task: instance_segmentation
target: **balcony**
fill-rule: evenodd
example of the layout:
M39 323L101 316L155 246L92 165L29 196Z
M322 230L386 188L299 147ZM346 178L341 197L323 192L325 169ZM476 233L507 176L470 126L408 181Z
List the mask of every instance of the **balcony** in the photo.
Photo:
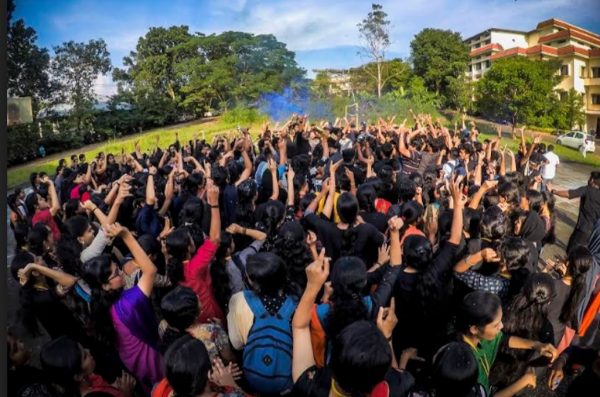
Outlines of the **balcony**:
M600 86L600 77L595 77L597 78L587 78L583 79L584 85L585 86Z

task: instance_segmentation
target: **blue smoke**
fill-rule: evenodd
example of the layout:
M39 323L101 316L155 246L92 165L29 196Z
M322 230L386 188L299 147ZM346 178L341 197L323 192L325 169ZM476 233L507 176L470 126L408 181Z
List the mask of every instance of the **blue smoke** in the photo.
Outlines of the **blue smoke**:
M333 114L331 104L325 101L311 98L310 88L304 87L295 88L287 87L280 93L276 92L262 93L258 101L258 106L261 113L268 115L270 119L278 122L282 122L288 119L294 113L301 115L307 114L313 120L325 119L330 120L333 118Z

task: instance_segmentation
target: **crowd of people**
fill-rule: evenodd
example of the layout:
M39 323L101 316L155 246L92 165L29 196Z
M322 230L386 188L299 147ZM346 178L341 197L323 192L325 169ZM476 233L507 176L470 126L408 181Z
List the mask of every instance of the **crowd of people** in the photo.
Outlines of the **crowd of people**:
M213 139L176 140L161 148L160 137L152 150L142 151L138 142L133 153L100 153L90 161L83 154L59 161L55 175L31 174L31 194L18 190L9 196L10 222L18 246L9 271L19 284L19 328L32 335L48 334L50 341L41 347L38 367L29 363L31 354L18 332L8 333L9 396L170 397L239 396L370 396L455 397L512 396L528 390L562 390L569 396L590 395L600 384L599 321L600 291L600 171L592 172L588 182L578 189L561 191L551 186L559 160L538 136L528 143L522 131L518 153L500 147L499 139L482 140L474 123L450 130L428 115L411 113L411 122L380 119L370 124L346 119L312 124L306 116L293 115L283 126L266 124L254 135L245 128ZM555 197L580 198L580 213L564 257L544 260L541 255L546 246L557 243Z

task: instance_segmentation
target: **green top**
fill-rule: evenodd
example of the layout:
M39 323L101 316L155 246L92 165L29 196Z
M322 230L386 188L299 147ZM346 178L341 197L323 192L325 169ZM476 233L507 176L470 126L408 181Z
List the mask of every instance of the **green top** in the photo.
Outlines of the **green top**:
M494 362L504 335L503 332L499 332L497 336L492 340L482 340L476 347L469 341L463 339L471 348L477 360L479 369L478 383L479 383L485 388L487 393L490 393L489 376L490 369Z

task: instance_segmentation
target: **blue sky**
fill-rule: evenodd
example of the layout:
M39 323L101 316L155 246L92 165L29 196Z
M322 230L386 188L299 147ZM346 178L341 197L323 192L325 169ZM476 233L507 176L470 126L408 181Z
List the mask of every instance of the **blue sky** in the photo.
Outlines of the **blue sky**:
M134 49L138 39L154 26L188 25L191 32L218 33L229 30L245 31L257 34L271 33L295 52L298 63L312 75L311 69L324 67L343 68L359 65L365 61L358 53L360 42L356 26L370 10L371 1L357 0L338 1L308 0L132 0L15 0L16 8L13 19L23 18L26 24L35 28L38 34L38 45L49 48L69 40L84 41L102 37L107 43L113 66L121 67L124 56ZM408 57L410 53L410 42L414 35L426 27L449 29L460 32L465 38L491 27L531 31L541 21L556 17L600 34L600 2L596 0L401 0L392 1L379 0L391 21L391 44L387 57ZM107 96L116 89L109 75L97 80L96 93Z

